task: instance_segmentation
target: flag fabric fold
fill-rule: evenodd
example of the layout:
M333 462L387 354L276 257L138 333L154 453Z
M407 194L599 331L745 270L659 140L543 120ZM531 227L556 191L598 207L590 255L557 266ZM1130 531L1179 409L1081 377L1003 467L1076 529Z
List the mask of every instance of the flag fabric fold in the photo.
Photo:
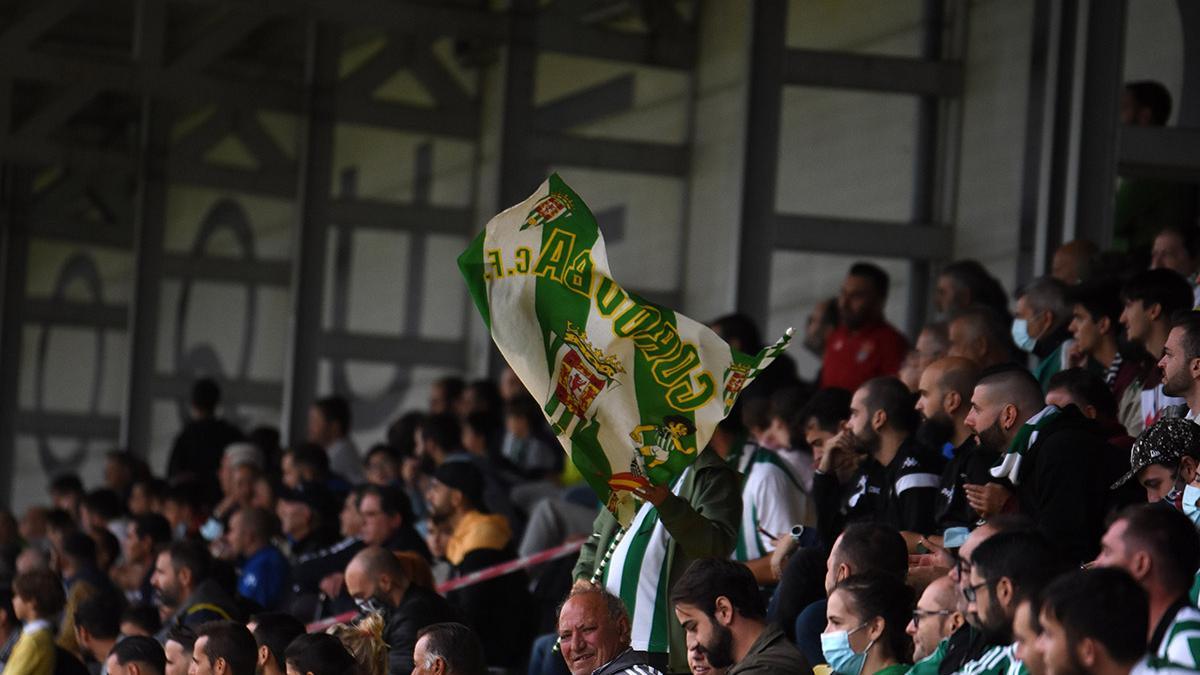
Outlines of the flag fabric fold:
M611 276L604 240L586 203L555 173L531 197L494 217L457 260L470 294L502 355L541 407L553 430L576 467L623 526L628 525L640 503L631 491L648 484L667 485L683 471L708 442L717 423L729 413L740 392L787 347L792 331L753 357L731 348L704 324L648 301L621 287Z

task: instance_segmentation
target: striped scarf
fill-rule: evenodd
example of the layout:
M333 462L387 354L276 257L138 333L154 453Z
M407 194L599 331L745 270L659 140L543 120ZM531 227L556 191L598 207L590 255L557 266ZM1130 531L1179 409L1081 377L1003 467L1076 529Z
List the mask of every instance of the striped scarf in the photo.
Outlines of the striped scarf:
M1018 431L1010 445L1007 452L990 471L991 475L996 478L1007 478L1014 486L1018 484L1018 479L1023 453L1036 442L1040 431L1063 413L1059 408L1051 405L1046 407L1026 421Z

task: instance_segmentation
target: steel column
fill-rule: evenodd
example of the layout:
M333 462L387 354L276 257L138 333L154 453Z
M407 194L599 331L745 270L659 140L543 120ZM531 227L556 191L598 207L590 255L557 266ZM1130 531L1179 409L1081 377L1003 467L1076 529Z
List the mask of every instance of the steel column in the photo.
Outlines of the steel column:
M1078 190L1076 196L1076 232L1078 237L1091 240L1103 249L1108 247L1112 240L1119 123L1119 106L1123 68L1127 0L1092 0L1089 5L1086 29L1085 71L1082 99Z
M22 356L22 308L25 292L29 238L27 226L27 217L32 188L32 169L0 164L0 203L5 205L0 214L0 262L3 266L0 278L0 316L3 322L0 326L0 478L0 504L10 508L15 463L17 411L19 407L20 371Z

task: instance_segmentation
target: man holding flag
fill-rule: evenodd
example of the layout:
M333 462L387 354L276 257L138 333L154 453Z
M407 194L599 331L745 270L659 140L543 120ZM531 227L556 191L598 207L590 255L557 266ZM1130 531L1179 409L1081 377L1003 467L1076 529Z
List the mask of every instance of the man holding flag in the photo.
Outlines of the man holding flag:
M729 557L733 551L742 510L738 475L707 446L716 424L729 412L741 391L785 349L791 333L753 357L734 350L705 325L627 292L611 278L604 241L588 206L555 174L529 198L493 218L458 260L472 298L502 355L542 408L561 444L605 506L575 568L576 583L598 583L623 600L631 616L633 649L657 655L650 664L668 667L677 673L688 669L683 632L668 602L671 585L695 557Z

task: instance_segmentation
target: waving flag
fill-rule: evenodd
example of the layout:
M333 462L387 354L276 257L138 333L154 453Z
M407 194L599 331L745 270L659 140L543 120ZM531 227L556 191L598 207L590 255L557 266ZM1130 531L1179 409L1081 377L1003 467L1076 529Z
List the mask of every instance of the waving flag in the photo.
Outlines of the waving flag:
M555 173L525 201L495 216L457 260L473 299L503 357L542 407L545 415L574 464L622 525L628 525L640 503L630 490L649 484L670 484L696 457L740 393L787 345L792 331L754 357L734 350L705 325L627 292L611 276L604 241L588 206Z

